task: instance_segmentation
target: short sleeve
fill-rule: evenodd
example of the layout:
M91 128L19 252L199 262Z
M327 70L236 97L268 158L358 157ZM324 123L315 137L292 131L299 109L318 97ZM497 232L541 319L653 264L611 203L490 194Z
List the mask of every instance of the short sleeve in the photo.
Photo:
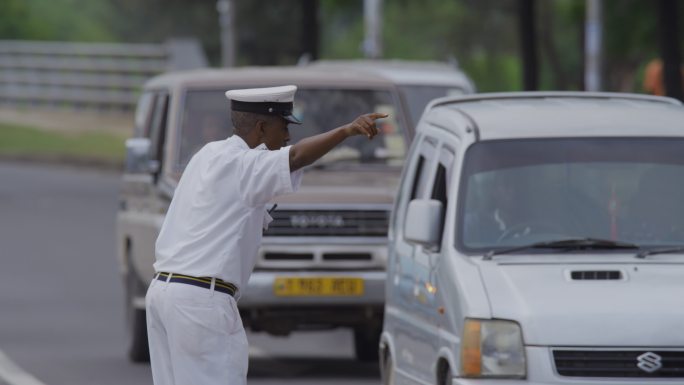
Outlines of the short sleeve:
M291 146L289 146L273 151L256 149L246 151L241 162L240 177L240 189L243 200L250 206L254 206L266 204L276 196L291 193L297 190L301 181L301 169L291 174L289 162L289 153Z

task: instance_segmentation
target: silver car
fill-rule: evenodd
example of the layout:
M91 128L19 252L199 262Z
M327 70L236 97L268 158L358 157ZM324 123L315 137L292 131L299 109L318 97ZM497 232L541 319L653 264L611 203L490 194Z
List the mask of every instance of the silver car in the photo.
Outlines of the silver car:
M408 156L390 222L384 329L380 340L381 366L384 384L584 384L680 384L684 382L684 210L684 108L677 100L641 95L601 93L511 93L440 99L431 103L422 118Z

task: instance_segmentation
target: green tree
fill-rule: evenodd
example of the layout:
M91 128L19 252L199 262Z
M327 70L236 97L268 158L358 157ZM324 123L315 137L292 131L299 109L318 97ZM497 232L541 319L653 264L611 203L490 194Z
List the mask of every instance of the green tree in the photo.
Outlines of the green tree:
M384 0L383 27L385 57L418 60L456 60L475 81L480 91L518 90L521 86L521 69L517 12L518 0ZM218 17L215 0L0 0L0 39L145 42L162 42L171 37L195 37L201 41L213 65L220 64L220 47ZM638 0L604 0L604 82L606 90L640 91L643 68L649 60L659 56L657 2ZM294 0L236 0L237 61L239 65L278 65L295 64L302 53L302 2ZM583 89L585 0L537 0L537 21L541 89ZM360 58L364 35L363 16L363 0L320 0L320 55L322 59ZM684 43L684 25L682 25L677 39ZM684 5L679 5L680 20L684 20Z
M520 87L520 66L518 60L516 26L512 10L515 3L511 0L425 0L421 1L399 0L385 0L383 14L383 41L385 57L412 60L445 60L456 59L467 72L475 78L479 89L489 91L515 89ZM363 24L363 1L346 1L322 0L323 47L321 51L324 58L352 58L362 56L361 45L364 37Z
M86 41L113 41L115 37L107 26L102 24L102 20L111 12L111 3L107 0L91 0L86 2L75 0L2 0L0 4L0 38L7 39Z
M657 2L653 1L646 2L637 0L604 0L604 37L604 59L606 84L610 90L625 91L641 91L641 76L640 72L649 60L660 56L660 48L658 32ZM680 20L684 22L684 7L679 6Z

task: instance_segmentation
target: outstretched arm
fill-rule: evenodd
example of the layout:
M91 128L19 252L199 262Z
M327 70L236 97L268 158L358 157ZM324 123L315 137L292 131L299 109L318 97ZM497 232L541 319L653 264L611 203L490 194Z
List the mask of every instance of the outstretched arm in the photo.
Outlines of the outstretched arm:
M290 171L295 171L316 161L350 136L360 135L364 135L371 139L379 132L374 121L381 118L385 118L389 115L378 113L369 113L358 117L352 122L334 129L327 132L302 139L291 147L289 154Z

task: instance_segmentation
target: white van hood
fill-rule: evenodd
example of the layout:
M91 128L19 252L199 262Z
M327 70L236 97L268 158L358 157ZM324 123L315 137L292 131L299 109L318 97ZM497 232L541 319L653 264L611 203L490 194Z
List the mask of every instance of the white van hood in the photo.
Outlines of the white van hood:
M540 255L530 256L496 256L494 261L481 261L481 272L490 302L493 318L515 320L522 326L525 345L557 346L618 347L680 347L684 346L684 256L661 255L645 260L610 255L611 264L596 264L597 259L606 262L606 255L557 257ZM571 271L602 271L621 271L622 280L571 280Z

